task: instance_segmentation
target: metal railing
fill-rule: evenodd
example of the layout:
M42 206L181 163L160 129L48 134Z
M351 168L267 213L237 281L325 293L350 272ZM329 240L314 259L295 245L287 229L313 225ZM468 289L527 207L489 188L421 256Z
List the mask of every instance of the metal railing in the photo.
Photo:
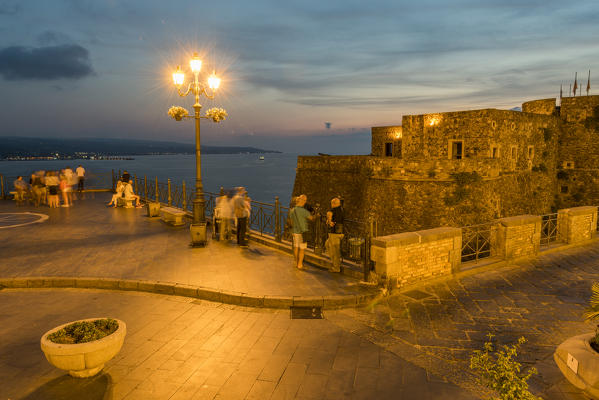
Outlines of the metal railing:
M542 216L540 245L543 246L549 245L550 243L557 242L559 238L558 221L558 214L556 213L548 214Z
M489 257L494 254L493 243L496 231L496 226L494 222L487 223L463 227L462 228L462 238L461 261L464 262L472 261L477 262L481 259Z

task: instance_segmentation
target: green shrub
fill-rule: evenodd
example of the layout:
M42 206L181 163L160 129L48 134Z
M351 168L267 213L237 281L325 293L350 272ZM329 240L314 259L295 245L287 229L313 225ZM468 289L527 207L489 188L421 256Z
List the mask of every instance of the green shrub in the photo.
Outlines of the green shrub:
M529 392L527 380L538 371L534 368L530 368L525 374L521 370L521 364L515 360L519 346L526 342L525 337L518 338L518 343L511 346L504 345L501 350L497 350L492 342L494 335L488 334L489 341L484 344L484 350L475 350L470 359L470 368L479 373L479 377L480 383L496 392L500 396L494 399L505 400L541 400L541 398L536 396Z
M72 344L89 342L100 339L113 333L118 329L118 321L109 318L90 321L76 322L68 325L60 330L49 335L48 338L51 342L62 344Z

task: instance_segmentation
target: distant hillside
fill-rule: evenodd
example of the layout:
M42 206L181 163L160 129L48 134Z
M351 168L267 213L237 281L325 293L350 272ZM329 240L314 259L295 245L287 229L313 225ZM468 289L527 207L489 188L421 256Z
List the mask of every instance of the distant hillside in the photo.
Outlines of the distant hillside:
M72 155L76 153L93 153L101 155L113 155L117 156L128 155L161 154L179 154L184 153L191 154L195 153L195 145L182 143L157 141L118 139L87 138L83 139L61 138L2 137L0 138L0 158L15 156L50 156L57 153L61 155ZM202 154L228 154L251 153L281 153L277 151L248 147L213 146L201 146Z

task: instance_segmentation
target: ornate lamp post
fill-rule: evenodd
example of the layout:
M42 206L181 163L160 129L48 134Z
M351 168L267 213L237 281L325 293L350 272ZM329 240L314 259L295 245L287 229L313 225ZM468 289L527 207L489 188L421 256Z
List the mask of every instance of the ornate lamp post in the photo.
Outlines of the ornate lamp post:
M218 108L212 108L207 111L205 116L201 116L200 113L202 107L199 102L200 96L204 95L209 99L213 99L216 91L220 84L220 79L213 73L207 78L207 86L200 82L199 77L202 65L202 62L195 52L190 62L190 68L194 76L194 80L189 83L186 90L182 92L181 88L185 80L185 75L179 66L173 74L173 80L178 92L181 97L185 97L191 93L195 96L194 111L194 115L190 116L187 110L182 107L174 106L169 109L168 114L176 120L181 120L184 118L191 118L195 120L196 167L195 196L193 200L193 220L190 228L192 239L192 246L204 246L207 241L205 210L205 204L201 172L200 129L200 121L202 118L211 119L215 122L219 122L227 117L226 111Z

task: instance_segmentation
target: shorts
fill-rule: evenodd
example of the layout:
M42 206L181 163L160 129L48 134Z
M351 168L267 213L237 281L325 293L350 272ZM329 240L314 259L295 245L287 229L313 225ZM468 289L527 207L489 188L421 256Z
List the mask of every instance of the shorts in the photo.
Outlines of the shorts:
M299 234L293 233L293 247L296 247L300 249L306 249L307 247L307 243L303 241L303 236L300 232Z

